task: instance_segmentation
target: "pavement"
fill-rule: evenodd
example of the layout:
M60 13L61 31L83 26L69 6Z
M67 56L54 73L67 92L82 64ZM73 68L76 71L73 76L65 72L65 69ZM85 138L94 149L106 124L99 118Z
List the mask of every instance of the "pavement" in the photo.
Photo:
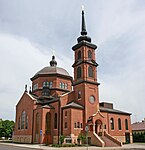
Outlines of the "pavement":
M1 140L0 144L12 146L22 147L35 149L44 150L59 150L57 149L62 150L73 150L71 149L76 150L130 150L128 149L133 150L145 150L145 143L140 143L126 144L121 147L97 147L93 146L85 147L61 147L59 148L55 147L51 147L43 145L35 144L20 144L12 143L2 142Z

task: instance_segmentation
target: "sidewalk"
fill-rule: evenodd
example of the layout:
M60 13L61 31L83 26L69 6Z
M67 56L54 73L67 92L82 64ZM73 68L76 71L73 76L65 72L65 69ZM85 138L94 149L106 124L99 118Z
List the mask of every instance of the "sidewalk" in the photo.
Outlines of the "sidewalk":
M89 146L88 148L86 147L61 147L59 148L55 147L51 147L42 145L34 144L20 144L12 143L0 142L0 146L2 144L7 145L21 147L36 149L43 150L73 150L71 149L76 150L127 150L131 149L132 150L132 149L137 150L145 150L145 143L140 143L128 144L124 145L121 147L106 147L100 148L102 147Z

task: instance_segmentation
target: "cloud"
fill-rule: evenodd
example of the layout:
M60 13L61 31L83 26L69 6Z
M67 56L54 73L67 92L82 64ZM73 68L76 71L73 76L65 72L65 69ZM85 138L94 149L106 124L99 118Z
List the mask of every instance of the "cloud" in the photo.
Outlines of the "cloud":
M100 65L98 68L98 75L100 84L100 100L112 102L115 104L115 108L134 113L133 114L133 121L138 121L145 117L142 115L145 114L143 106L145 98L144 90L145 86L144 80L145 72L144 66L145 62L145 41L145 4L144 0L129 0L122 2L122 0L110 0L106 2L106 0L94 0L90 1L80 0L82 1L74 0L70 6L70 2L65 0L61 1L56 1L44 0L43 2L38 0L24 1L15 0L11 2L7 0L2 0L0 3L0 51L1 55L0 64L4 64L1 66L0 91L0 102L5 105L0 106L0 113L2 118L13 118L15 114L14 111L14 107L23 92L25 83L31 84L29 80L36 72L48 64L51 58L52 53L51 50L55 50L56 58L59 66L65 68L73 76L73 70L71 66L74 60L73 52L70 48L76 43L76 39L80 33L80 21L81 17L80 9L82 4L84 4L86 13L85 12L88 34L92 37L92 41L98 45L98 49L96 51L97 61ZM135 120L134 115L138 115Z
M49 65L49 60L50 62L52 54L51 50L47 51L47 55L42 52L46 51L41 45L41 47L42 53L40 50L33 46L33 45L29 40L22 37L10 35L8 34L0 34L0 49L1 57L0 62L1 66L0 91L0 103L3 105L0 105L0 109L1 113L0 118L7 118L14 119L15 112L14 108L16 104L21 96L24 90L24 85L27 84L31 86L31 83L29 79L38 71L42 68L48 65ZM64 58L62 57L56 57L58 64L62 65L63 68L65 68L65 63L67 62L60 60ZM66 61L68 60L66 57Z

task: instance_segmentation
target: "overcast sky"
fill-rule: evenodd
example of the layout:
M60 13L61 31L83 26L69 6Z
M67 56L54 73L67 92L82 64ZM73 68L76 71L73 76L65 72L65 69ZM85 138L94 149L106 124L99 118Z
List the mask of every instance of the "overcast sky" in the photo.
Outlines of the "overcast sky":
M81 5L85 5L85 13L88 35L91 36L92 40L98 47L96 51L97 61L99 63L98 72L98 81L101 83L99 89L100 97L100 101L113 102L115 108L132 113L132 122L137 121L141 121L145 116L145 0L88 0L74 0L70 1L66 0L12 0L0 0L0 118L15 120L15 107L23 93L25 84L31 85L30 78L38 71L49 64L52 54L52 50L55 50L56 59L59 67L64 67L73 77L73 72L72 65L74 60L72 47L76 42L77 37L80 35L81 19Z

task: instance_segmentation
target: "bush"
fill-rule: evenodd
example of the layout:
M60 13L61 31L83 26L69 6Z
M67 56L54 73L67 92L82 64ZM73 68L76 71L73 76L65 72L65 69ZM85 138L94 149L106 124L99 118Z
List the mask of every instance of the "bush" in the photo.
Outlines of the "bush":
M86 140L86 135L81 133L78 137L78 142L81 141L83 143L81 144L85 144Z
M61 146L64 142L65 136L64 135L60 135L59 139L60 141Z
M145 142L145 132L140 132L142 133L137 132L139 133L133 133L133 142Z
M56 144L52 144L52 147L62 147L62 145Z
M75 147L77 145L73 144L63 144L62 147Z

